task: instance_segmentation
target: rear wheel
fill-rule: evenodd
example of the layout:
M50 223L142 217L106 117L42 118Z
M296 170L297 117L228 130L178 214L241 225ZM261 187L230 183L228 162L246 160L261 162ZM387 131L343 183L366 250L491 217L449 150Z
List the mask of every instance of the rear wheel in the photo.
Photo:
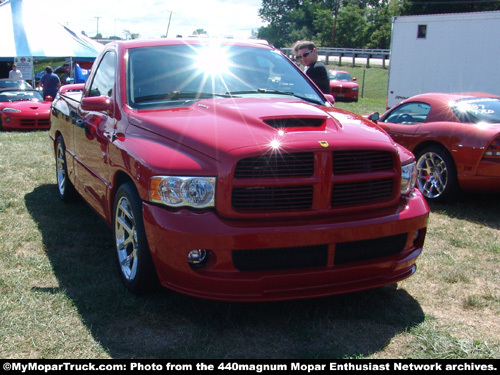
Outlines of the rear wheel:
M428 200L439 201L450 200L455 198L459 190L456 167L453 159L446 149L437 145L433 145L426 148L419 153L417 157L417 166L418 172L417 183L417 187Z
M64 141L61 136L57 138L56 149L56 171L58 190L60 199L66 202L73 201L76 195L76 192L68 176L68 171L65 152L66 150Z
M114 233L119 270L123 282L130 291L137 294L142 294L150 290L157 285L156 272L151 257L145 233L142 215L142 202L133 184L129 182L122 185L117 192L114 205Z

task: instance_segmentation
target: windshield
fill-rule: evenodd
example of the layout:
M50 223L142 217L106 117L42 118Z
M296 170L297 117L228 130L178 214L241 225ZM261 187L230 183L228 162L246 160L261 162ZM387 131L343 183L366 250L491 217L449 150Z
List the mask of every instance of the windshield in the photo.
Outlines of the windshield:
M352 80L351 76L347 73L337 72L329 72L329 79L331 80L346 81L350 81Z
M201 45L177 45L139 48L129 50L127 83L128 91L128 104L135 109L146 109L189 105L194 101L207 98L276 95L294 96L318 104L324 104L324 99L312 85L306 80L295 66L278 52L274 50L249 46L233 46L205 44Z
M451 106L454 113L461 122L468 123L477 123L481 122L492 123L500 123L500 99L494 98L478 98L476 99L465 99L454 102Z
M4 102L25 101L43 101L42 97L38 91L28 91L21 90L17 91L4 91L0 92L0 102Z
M23 80L15 80L3 79L1 80L0 81L0 88L7 88L24 89L28 89L33 87L25 81Z

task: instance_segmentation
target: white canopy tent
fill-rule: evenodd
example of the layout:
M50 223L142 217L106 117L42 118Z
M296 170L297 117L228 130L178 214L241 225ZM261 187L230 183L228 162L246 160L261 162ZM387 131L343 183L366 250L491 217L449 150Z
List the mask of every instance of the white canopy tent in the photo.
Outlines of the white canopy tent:
M12 58L18 56L47 57L72 57L76 59L92 61L103 46L82 34L78 34L66 27L56 22L46 22L47 17L39 12L41 1L36 5L35 0L10 0L0 4L0 58Z
M8 0L0 5L0 61L12 61L19 57L34 59L41 58L66 58L76 61L93 61L103 46L82 34L78 34L66 27L54 21L49 22L40 9L43 2L32 0Z

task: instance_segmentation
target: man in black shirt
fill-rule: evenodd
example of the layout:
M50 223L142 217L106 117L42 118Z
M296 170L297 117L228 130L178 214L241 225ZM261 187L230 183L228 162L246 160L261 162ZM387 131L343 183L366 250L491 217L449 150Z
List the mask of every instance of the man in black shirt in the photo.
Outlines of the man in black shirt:
M318 61L318 55L316 47L314 43L310 41L297 41L293 48L297 60L306 66L306 73L324 94L329 94L330 90L328 74L326 67L322 62Z

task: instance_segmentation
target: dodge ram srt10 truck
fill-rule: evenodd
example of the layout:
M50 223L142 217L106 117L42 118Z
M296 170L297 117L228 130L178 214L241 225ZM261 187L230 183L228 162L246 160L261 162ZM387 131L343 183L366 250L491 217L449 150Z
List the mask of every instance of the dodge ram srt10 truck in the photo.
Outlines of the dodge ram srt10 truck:
M113 230L119 273L126 287L133 293L143 293L158 285L196 297L233 301L271 301L325 296L362 290L392 284L413 274L424 243L429 209L421 194L414 187L416 173L414 155L396 143L375 124L351 113L335 108L331 97L325 97L296 64L276 49L264 43L190 39L137 40L107 44L96 60L86 84L64 86L52 104L50 136L55 155L58 190L61 199L68 201L80 195Z

